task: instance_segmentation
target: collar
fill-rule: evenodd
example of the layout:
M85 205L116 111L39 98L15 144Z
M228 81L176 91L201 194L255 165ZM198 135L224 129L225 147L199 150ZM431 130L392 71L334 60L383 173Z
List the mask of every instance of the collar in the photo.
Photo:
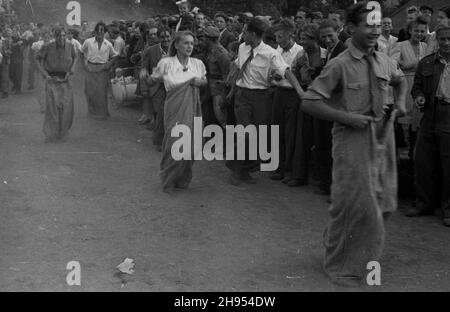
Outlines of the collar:
M177 69L181 69L183 70L185 68L181 63L176 54L174 57L176 59L176 63L175 68ZM188 61L186 67L187 69L191 68L191 59L189 56Z
M265 44L261 39L261 43L256 47L255 47L253 51L254 51L254 55L256 55L259 51L263 50L266 45ZM250 49L251 51L251 47L250 45Z
M356 47L353 43L353 38L349 43L349 45L348 50L351 55L356 59L360 60L366 56L367 54L363 52L357 48ZM372 57L373 55L376 59L376 55L375 50L372 53Z

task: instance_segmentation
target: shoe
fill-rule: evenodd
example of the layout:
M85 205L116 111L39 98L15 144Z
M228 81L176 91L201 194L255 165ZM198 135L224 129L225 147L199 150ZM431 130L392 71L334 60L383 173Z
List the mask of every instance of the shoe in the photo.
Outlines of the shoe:
M252 176L247 172L242 172L240 175L240 180L245 183L248 184L256 184L256 182Z
M450 227L450 218L444 218L443 221L444 226L449 227Z
M271 180L280 181L284 179L284 174L280 172L276 173L275 173L270 176L270 178Z
M305 181L300 180L296 179L294 179L290 181L287 185L290 187L294 187L305 186L309 184Z
M425 216L433 214L433 211L420 209L416 208L410 208L406 211L405 216L410 217L418 217Z
M281 182L284 184L288 184L292 179L289 177L284 177L284 178Z

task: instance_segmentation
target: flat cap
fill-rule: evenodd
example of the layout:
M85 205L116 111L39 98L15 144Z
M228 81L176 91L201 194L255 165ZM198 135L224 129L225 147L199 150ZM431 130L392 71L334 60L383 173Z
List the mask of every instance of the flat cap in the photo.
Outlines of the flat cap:
M213 26L207 26L204 30L203 32L204 36L211 38L219 38L220 36L220 32L218 28Z

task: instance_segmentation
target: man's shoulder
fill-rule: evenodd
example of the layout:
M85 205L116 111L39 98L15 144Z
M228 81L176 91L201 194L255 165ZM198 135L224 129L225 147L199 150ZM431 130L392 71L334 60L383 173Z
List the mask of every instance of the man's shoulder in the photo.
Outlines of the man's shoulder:
M429 64L434 63L436 59L438 54L436 53L438 52L434 53L433 53L424 57L424 58L421 59L419 63L425 64Z

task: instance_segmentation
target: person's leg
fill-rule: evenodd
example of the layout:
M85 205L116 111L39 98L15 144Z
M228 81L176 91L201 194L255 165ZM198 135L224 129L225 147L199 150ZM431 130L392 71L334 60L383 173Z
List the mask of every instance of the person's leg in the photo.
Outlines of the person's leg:
M305 113L299 109L298 111L296 139L295 146L295 150L292 174L291 179L287 184L292 187L307 185L309 178L309 171L311 152L313 141L313 120L311 116Z
M440 162L442 170L442 186L441 190L442 196L442 207L445 225L450 227L450 132L439 132L438 136L439 138L439 142Z
M300 101L296 92L294 91L289 91L289 93L286 97L286 103L284 109L284 126L285 148L285 155L284 165L285 171L292 171L292 164L294 156L295 150L296 133L297 125L297 116L300 105Z
M96 93L97 85L96 80L97 76L96 73L88 72L90 71L85 71L85 94L88 107L88 113L90 117L94 117L98 114L95 103L96 97Z
M382 252L385 234L383 212L378 201L377 192L382 191L375 187L378 177L374 176L374 169L376 165L374 158L374 148L371 136L370 129L356 130L344 127L340 127L333 130L333 156L334 160L332 194L332 204L329 211L330 219L324 237L324 242L326 251L324 263L324 270L334 282L345 285L359 285L364 279L367 264L372 261L378 261Z
M287 103L283 90L281 88L277 88L274 93L274 96L272 110L272 125L279 127L279 140L278 138L279 146L279 167L271 176L271 180L283 180L285 172L286 152L286 138L285 111L285 107ZM289 98L286 99L289 100Z
M46 95L46 101L45 99L46 106L44 123L43 127L43 131L45 135L45 142L50 143L48 142L53 142L59 139L60 127L60 123L59 114L57 106L57 97L55 94L55 84L47 82L45 87Z
M70 83L64 83L60 85L59 90L59 94L62 107L61 116L61 124L60 133L61 139L65 137L72 126L74 113L74 103L73 92L72 87Z
M326 194L330 194L331 181L332 159L331 153L332 147L332 138L331 133L333 126L333 122L318 119L314 119L314 152L320 184L319 186L321 191Z
M219 124L222 128L225 128L227 124L227 118L226 113L225 100L223 96L221 95L214 95L212 99L213 103L213 107L215 116Z
M240 88L238 88L235 95L234 101L234 105L236 120L236 124L245 127L254 123L253 122L251 99L254 92ZM237 185L241 183L241 174L246 163L244 160L237 160L237 150L244 148L248 153L247 148L248 144L246 144L247 138L244 140L240 140L238 136L235 135L234 158L236 160L227 160L226 165L232 172L230 183L234 185Z
M9 68L9 64L7 64L4 60L1 66L1 86L2 98L6 98L9 96L10 88L10 83Z
M23 60L21 60L18 64L16 76L16 84L17 82L16 89L16 93L20 93L22 92L22 88L23 72Z
M432 214L436 206L439 202L439 190L440 186L439 181L440 172L439 163L438 142L434 133L427 129L427 127L422 127L419 131L415 151L414 165L415 175L416 197L416 207L408 209L406 215L412 217L429 214Z
M164 106L166 93L164 89L160 88L154 95L152 99L153 107L156 115L153 140L153 144L159 147L161 147L165 132L164 127Z
M34 52L31 48L29 51L29 59L28 73L28 89L30 90L34 89L35 85L36 63L35 65L34 54Z

